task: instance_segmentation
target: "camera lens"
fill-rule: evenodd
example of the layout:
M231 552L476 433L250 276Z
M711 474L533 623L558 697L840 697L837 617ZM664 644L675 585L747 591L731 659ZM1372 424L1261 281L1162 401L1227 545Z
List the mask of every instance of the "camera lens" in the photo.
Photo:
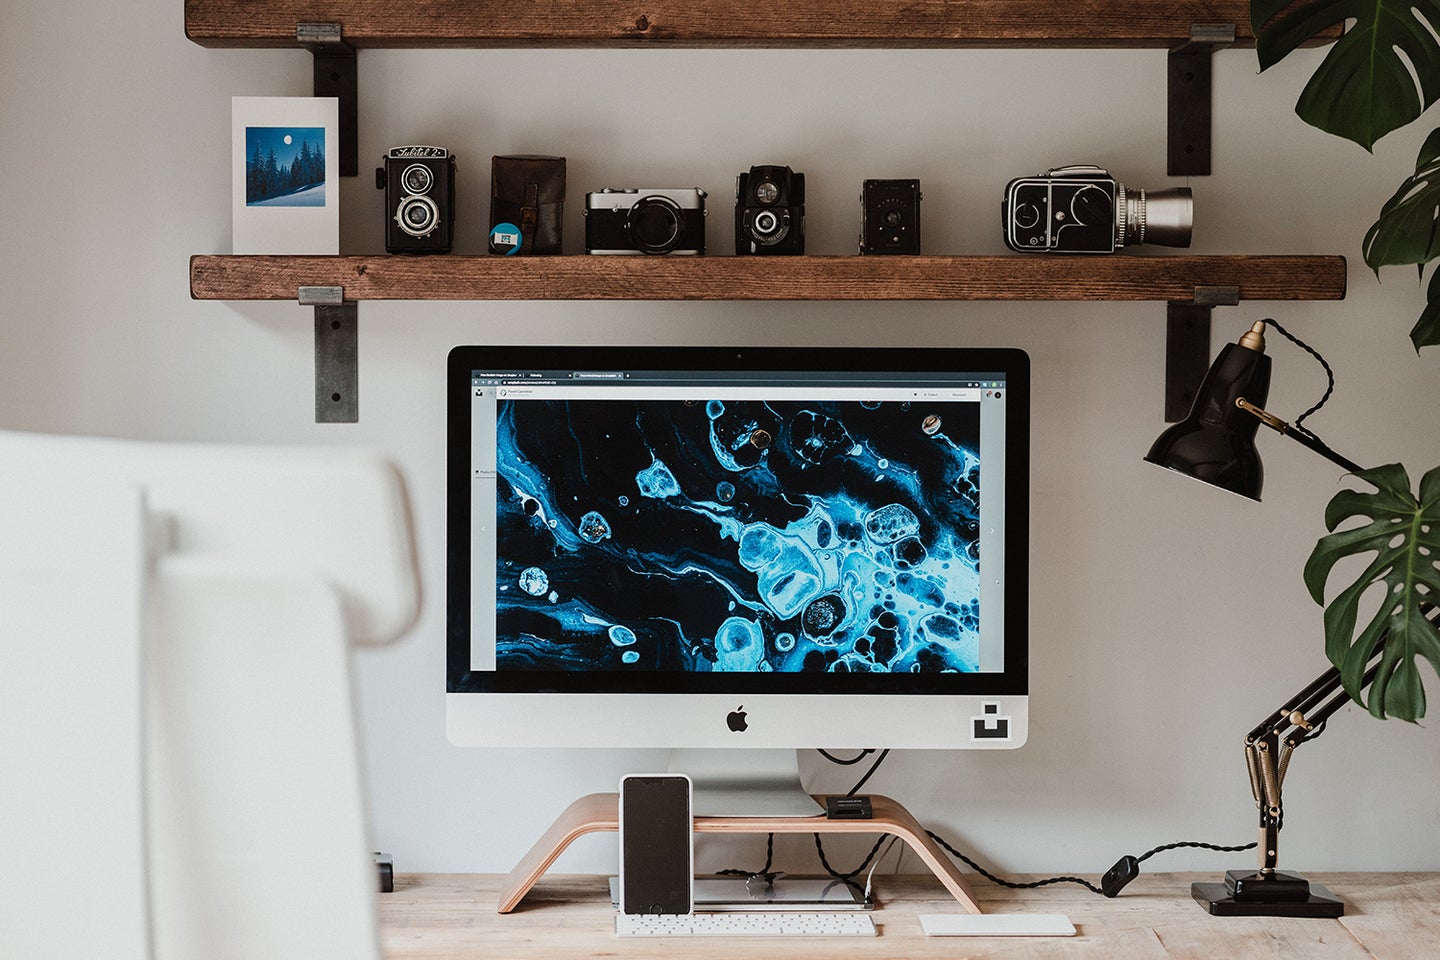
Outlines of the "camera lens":
M1171 188L1152 192L1134 190L1127 192L1123 214L1125 218L1123 238L1126 245L1148 243L1182 248L1190 246L1193 221L1193 201L1191 188Z
M757 234L766 235L774 233L779 224L778 218L773 211L765 210L757 214L754 219L754 229Z
M411 196L403 199L397 212L396 221L404 232L414 237L423 237L434 231L439 222L439 209L430 198L422 196Z
M768 180L763 180L755 188L755 196L757 201L762 204L772 204L779 198L779 189L776 184Z
M401 178L402 187L407 194L423 194L428 192L433 182L433 175L429 168L422 164L412 164L403 171Z
M628 232L636 248L646 253L667 253L675 247L683 231L684 215L678 204L666 197L654 195L638 200L631 209L626 226Z

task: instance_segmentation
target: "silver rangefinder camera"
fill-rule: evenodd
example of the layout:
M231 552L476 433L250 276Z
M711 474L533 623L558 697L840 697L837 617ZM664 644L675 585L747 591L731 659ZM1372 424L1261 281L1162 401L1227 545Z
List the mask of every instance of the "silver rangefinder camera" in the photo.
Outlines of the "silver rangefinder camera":
M1049 170L1040 176L1011 180L1002 200L1002 224L1006 246L1020 252L1067 253L1111 253L1130 245L1149 243L1175 247L1190 246L1193 220L1192 191L1188 188L1172 188L1149 192L1128 188L1097 165L1072 165Z
M662 188L624 189L606 188L600 191L586 194L585 219L585 250L589 254L702 255L705 251L705 191L698 188Z

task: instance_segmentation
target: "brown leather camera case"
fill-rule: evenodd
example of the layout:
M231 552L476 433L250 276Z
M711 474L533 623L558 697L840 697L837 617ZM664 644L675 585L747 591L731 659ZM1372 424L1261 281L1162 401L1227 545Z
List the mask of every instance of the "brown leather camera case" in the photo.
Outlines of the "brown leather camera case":
M520 228L521 240L520 254L558 254L562 252L562 228L566 173L565 157L529 155L492 156L492 191L490 221L491 230L500 223L512 223Z

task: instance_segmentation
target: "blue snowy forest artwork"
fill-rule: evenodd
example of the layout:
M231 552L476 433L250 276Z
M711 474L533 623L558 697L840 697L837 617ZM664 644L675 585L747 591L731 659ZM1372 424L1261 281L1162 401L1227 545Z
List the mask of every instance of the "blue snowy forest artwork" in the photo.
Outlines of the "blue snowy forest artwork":
M972 403L720 401L501 401L498 407L497 668L548 670L971 672L978 670L979 559L979 405Z
M246 127L246 206L321 207L325 206L325 129L321 127Z

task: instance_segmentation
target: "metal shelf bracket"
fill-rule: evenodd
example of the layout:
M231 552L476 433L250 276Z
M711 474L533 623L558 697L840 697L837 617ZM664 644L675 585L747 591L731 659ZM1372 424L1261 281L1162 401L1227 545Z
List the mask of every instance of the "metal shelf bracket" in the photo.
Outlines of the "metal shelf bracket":
M298 23L296 31L297 43L312 52L314 58L313 85L315 97L335 97L339 99L338 138L340 176L358 176L358 83L356 50L344 41L340 23Z
M1177 422L1187 417L1210 362L1211 312L1214 306L1237 305L1240 299L1239 286L1196 286L1191 301L1167 301L1165 418L1167 422Z
M315 422L320 423L353 423L358 421L358 303L344 300L342 287L301 286L297 292L300 305L314 307Z
M1168 106L1167 167L1169 176L1209 175L1211 171L1211 142L1212 108L1211 94L1212 56L1215 50L1233 45L1235 38L1235 24L1198 24L1192 26L1190 39L1169 51L1167 68Z

